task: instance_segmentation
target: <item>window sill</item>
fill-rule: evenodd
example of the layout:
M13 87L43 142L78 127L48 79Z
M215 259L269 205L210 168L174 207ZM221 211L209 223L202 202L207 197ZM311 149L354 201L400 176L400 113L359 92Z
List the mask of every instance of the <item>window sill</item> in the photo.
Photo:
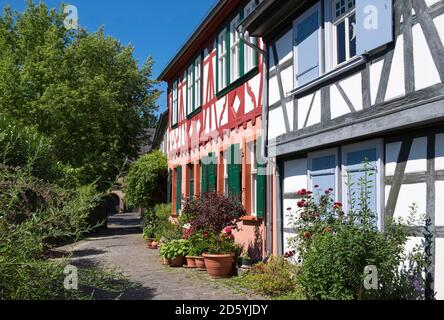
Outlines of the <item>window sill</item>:
M225 95L232 90L245 82L249 80L258 74L259 70L258 66L256 66L248 72L233 82L223 89L222 89L216 93L216 97L219 98Z
M189 120L198 114L202 111L202 106L200 106L188 115L187 116L187 120Z
M295 89L287 94L287 97L297 97L302 96L313 90L317 88L322 87L335 80L343 75L347 72L364 64L367 62L367 55L361 55L353 58L349 61L341 65L327 73L308 83L300 87Z
M262 222L262 219L259 218L254 216L244 216L239 219L239 221L244 222L258 222L258 223Z

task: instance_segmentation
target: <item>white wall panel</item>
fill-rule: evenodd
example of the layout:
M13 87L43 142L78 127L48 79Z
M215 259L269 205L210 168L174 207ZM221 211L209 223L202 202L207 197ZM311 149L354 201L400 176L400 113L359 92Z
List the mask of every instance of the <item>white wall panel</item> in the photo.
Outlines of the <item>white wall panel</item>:
M369 69L370 71L370 83L371 99L371 103L373 106L376 102L377 95L383 67L384 60L382 59L378 61L371 64Z
M416 90L420 90L433 85L441 82L438 72L435 65L426 40L420 24L416 24L413 28L413 47L415 71L415 86Z
M362 92L362 78L361 73L358 73L345 79L340 82L340 84L342 88L345 92L348 98L351 102L356 110L358 111L363 109L363 104L362 106L363 101Z
M284 169L284 193L295 193L300 190L307 187L308 184L307 179L307 159L298 159L290 161L285 162Z
M399 158L399 154L401 147L402 143L400 142L396 142L392 143L386 144L386 156L385 171L386 171L385 175L391 177L389 176L394 176L397 164L397 162Z
M389 100L400 97L405 95L404 65L404 40L401 34L397 39L390 73L385 100Z
M269 139L273 139L281 135L286 133L286 129L284 123L284 118L283 111L281 107L279 107L270 111L269 112L269 128L268 137Z
M435 168L437 170L444 170L444 134L437 134L436 137L436 149Z
M417 205L418 209L417 215L422 215L426 213L426 201L427 187L426 183L420 183L416 184L404 184L401 186L395 211L394 217L399 218L408 219L411 211L409 207L414 203ZM419 218L419 216L416 217Z
M440 238L439 238L437 239L436 240L436 247L435 270L435 290L437 293L436 299L440 300L444 300L444 239Z
M335 85L334 85L330 87L330 95L331 115L332 119L342 116L351 112L350 108L348 106L340 93L338 89Z
M436 181L435 184L435 222L436 226L444 226L444 181Z
M442 44L443 42L444 44L444 15L440 15L433 20L435 24L437 30L440 36Z
M412 146L407 164L405 173L422 172L427 171L427 137L420 137L422 138L417 138L413 140Z
M269 79L269 85L268 83L269 90L269 94L268 92L269 98L269 102L268 102L270 106L275 104L276 103L280 100L280 93L278 84L278 80L277 76L274 76Z

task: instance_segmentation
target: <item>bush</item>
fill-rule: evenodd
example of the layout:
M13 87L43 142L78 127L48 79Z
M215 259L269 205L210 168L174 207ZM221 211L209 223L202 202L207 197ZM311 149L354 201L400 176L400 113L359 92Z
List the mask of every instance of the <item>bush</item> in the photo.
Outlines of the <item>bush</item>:
M418 299L422 297L422 291L417 291L415 284L424 284L422 273L425 260L418 247L412 254L406 255L404 249L408 235L408 228L399 221L390 220L385 223L385 233L379 232L375 220L375 214L369 209L367 184L369 180L367 176L360 181L362 191L358 203L351 205L352 209L347 215L343 212L341 203L334 203L331 197L331 189L320 192L319 200L314 199L311 192L303 189L297 193L303 199L298 202L299 214L293 218L293 226L297 235L293 241L302 262L302 269L298 279L308 299ZM364 271L367 266L376 266L378 271L378 290L365 290L364 285ZM406 268L402 269L403 264Z
M167 242L163 244L160 250L160 255L165 258L169 259L173 259L177 257L183 256L184 257L189 254L190 249L190 245L189 241L185 240L181 239L183 240L174 240Z
M167 157L159 151L155 151L142 157L131 165L128 175L125 181L125 186L126 200L128 205L150 209L156 205L165 201L167 174L168 167L167 162Z
M253 266L250 272L240 277L238 281L241 285L253 290L259 294L268 296L274 298L285 296L290 296L294 299L303 299L303 296L297 282L296 278L299 271L298 267L292 264L282 257L271 257L267 263L260 263Z

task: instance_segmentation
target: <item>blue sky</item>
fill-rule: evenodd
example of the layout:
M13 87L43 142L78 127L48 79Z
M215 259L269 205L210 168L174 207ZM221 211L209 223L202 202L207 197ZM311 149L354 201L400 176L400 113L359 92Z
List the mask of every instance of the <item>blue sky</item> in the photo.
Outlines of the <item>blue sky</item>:
M76 6L78 10L80 25L90 31L96 31L102 24L105 28L105 33L118 39L124 44L132 44L135 48L135 57L139 60L139 64L143 63L150 54L155 59L154 76L157 77L168 62L178 50L214 4L216 0L70 0L43 0L50 7L60 8L62 2L71 4ZM25 6L25 0L0 0L0 6L2 10L8 3L12 8L22 11ZM159 100L160 111L166 110L166 99L164 94ZM163 84L162 88L164 92L166 88Z

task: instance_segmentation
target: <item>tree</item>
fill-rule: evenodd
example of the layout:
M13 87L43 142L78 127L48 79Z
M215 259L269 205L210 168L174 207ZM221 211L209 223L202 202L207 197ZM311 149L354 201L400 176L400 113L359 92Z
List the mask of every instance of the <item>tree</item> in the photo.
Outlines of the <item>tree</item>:
M149 57L141 69L133 56L134 49L130 46L123 46L118 40L105 36L103 28L94 33L89 33L84 30L68 31L63 26L64 15L53 10L49 11L44 3L36 4L28 0L26 10L21 13L6 8L0 20L0 99L0 113L15 118L26 126L35 126L38 132L51 139L55 157L65 165L71 167L78 177L79 184L86 184L97 181L100 187L108 186L115 178L126 159L135 159L145 138L144 133L150 124L157 109L156 102L160 93L157 87L157 82L151 79L153 62Z
M168 167L167 162L167 157L159 151L155 151L142 157L131 165L128 175L125 181L125 188L126 200L129 205L141 207L148 209L152 208L157 204L162 203L165 199L167 176L167 171Z

